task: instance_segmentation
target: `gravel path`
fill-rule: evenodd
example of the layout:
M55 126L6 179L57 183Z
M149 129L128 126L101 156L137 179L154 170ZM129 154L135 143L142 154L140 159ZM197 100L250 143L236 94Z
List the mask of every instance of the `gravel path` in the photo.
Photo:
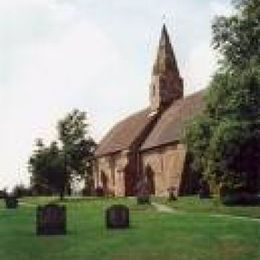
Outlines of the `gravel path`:
M241 220L252 221L259 222L260 224L260 218L255 218L244 216L237 216L225 214L208 214L208 216L212 217L225 218L229 218ZM154 202L152 202L152 204L156 209L158 212L173 213L180 213L180 211L174 209L167 206L166 205ZM183 211L182 213L184 213ZM188 213L187 211L186 213Z
M244 216L237 216L225 214L212 214L208 216L215 217L223 217L230 218L234 219L243 220L253 221L260 222L260 218L255 218Z
M152 202L152 204L156 209L156 210L160 212L173 213L177 211L165 205L154 202Z
M28 207L36 207L36 205L34 204L29 203L25 202L19 202L20 205L24 205Z

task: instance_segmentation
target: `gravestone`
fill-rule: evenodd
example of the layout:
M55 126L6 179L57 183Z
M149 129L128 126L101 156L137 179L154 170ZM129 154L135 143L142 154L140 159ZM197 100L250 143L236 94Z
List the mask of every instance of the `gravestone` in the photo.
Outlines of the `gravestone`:
M137 204L150 204L151 202L150 198L150 194L148 184L146 179L145 178L141 178L137 183L136 187L137 193Z
M129 216L129 208L123 205L113 205L106 210L106 224L107 228L115 229L128 228L129 228L129 221L130 223Z
M169 201L173 201L177 200L177 194L176 196L177 190L175 186L171 186L167 189L168 193L168 199Z
M151 203L150 196L150 195L139 194L137 197L137 204L150 204Z
M14 196L5 196L5 200L6 208L10 209L14 209L17 208L18 204L18 201L16 197Z
M37 207L36 224L36 234L39 235L59 235L66 234L66 210L65 206L60 206L56 204L48 204L44 206L39 206Z
M206 199L211 198L210 192L210 188L209 183L205 180L201 179L203 180L200 180L199 198L200 197L202 199Z

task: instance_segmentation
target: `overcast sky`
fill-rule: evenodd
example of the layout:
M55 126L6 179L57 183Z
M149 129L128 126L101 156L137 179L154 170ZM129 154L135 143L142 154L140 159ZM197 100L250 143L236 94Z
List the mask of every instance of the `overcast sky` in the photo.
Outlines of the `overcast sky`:
M0 188L12 186L17 183L28 183L27 161L33 149L34 141L39 136L48 141L55 137L56 122L72 109L77 108L88 112L92 135L98 141L115 122L129 114L148 105L148 91L151 69L158 43L162 22L166 21L185 86L185 96L207 86L216 65L216 60L211 49L211 21L216 14L229 14L231 8L227 0L87 0L0 0L0 116L1 120L0 135Z

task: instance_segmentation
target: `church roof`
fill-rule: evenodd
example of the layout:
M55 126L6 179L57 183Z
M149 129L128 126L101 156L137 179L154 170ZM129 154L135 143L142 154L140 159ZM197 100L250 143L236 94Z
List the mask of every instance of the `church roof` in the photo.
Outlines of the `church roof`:
M141 150L145 150L149 149L177 141L181 139L183 133L185 122L199 113L204 107L203 95L204 91L201 91L182 99L176 101L164 112L151 132L146 139L141 148Z
M136 113L117 123L107 134L100 142L95 153L97 157L104 155L113 153L127 149L129 149L142 133L148 124L152 121L153 117L148 115L151 113L149 107Z
M163 113L150 133L146 138L140 150L145 150L175 142L180 140L184 127L186 121L200 112L204 108L203 93L203 90L187 97L176 101ZM148 108L136 113L117 123L100 142L95 153L97 157L118 152L130 148L143 132L146 127L151 123L154 117L150 115L152 111Z

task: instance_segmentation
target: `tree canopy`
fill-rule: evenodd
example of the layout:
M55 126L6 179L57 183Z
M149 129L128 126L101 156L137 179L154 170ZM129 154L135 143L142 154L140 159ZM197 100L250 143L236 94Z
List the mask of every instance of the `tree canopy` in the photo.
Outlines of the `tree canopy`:
M59 121L57 127L59 139L61 143L64 154L65 164L66 169L65 170L67 175L70 180L74 177L75 178L79 178L86 177L86 185L92 185L93 179L92 174L93 164L92 166L93 159L93 155L96 147L96 143L90 136L88 130L88 125L86 115L86 113L78 110L79 109L74 109L71 113L67 114L63 119Z
M186 140L189 152L192 156L193 160L193 169L203 174L204 178L212 180L216 183L226 186L230 190L243 190L249 192L257 192L260 188L260 167L259 163L260 157L260 64L259 59L260 55L260 2L257 0L234 0L235 13L229 17L217 17L213 25L213 45L215 49L219 51L221 55L220 66L215 74L205 95L205 111L189 123L186 132Z
M256 61L259 65L260 53L260 27L259 23L260 17L260 7L259 0L232 0L236 14L229 17L221 16L217 17L212 27L213 31L213 44L214 48L218 50L222 55L221 61L224 62L224 68L231 68L238 67L242 69L247 67L249 62Z
M29 160L29 169L32 175L31 178L31 182L35 191L39 193L58 192L63 194L64 190L65 183L66 181L64 171L64 162L62 152L59 148L56 142L52 142L49 146L45 145L41 139L37 139L36 142L36 148L33 154Z
M49 146L43 143L42 139L38 139L36 142L36 149L31 156L29 160L29 169L32 175L32 184L36 186L45 187L55 192L59 192L62 199L66 190L70 194L70 187L73 180L85 178L86 180L86 185L93 185L92 166L93 156L96 145L93 139L89 134L86 113L75 109L69 113L62 119L58 121L57 127L59 140L51 142Z

